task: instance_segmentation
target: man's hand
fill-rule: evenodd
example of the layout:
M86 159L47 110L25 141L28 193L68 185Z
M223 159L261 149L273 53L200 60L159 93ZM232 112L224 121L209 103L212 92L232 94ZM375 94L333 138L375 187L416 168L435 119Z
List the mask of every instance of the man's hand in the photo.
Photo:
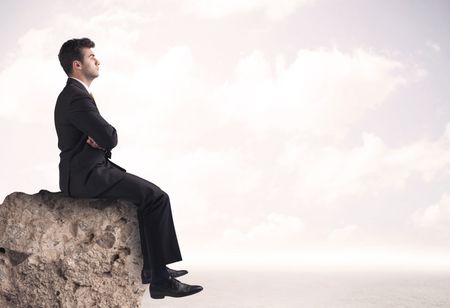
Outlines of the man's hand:
M103 150L105 150L104 148L99 146L95 141L94 139L89 136L88 135L88 140L87 138L86 143L88 143L91 147Z

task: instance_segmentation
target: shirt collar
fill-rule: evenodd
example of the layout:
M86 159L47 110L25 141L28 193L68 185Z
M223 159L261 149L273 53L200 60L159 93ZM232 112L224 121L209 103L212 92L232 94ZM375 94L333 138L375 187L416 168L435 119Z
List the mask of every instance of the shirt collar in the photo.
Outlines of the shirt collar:
M90 92L89 87L82 81L81 80L74 77L68 77L74 79L80 82L86 89L89 94Z

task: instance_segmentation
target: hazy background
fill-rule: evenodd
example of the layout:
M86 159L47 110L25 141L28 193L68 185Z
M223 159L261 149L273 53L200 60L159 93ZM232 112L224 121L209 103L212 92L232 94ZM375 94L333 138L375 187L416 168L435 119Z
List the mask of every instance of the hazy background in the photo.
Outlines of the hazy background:
M91 85L101 115L118 130L119 144L112 152L112 160L132 173L153 182L169 193L183 260L176 268L207 265L213 268L251 265L257 268L281 266L302 267L450 269L450 60L449 55L450 1L274 0L233 1L227 0L143 1L23 1L1 0L0 5L0 114L1 158L0 203L10 192L21 191L32 194L42 189L59 192L58 175L59 152L53 116L55 102L67 79L56 57L60 47L67 39L89 37L97 44L93 51L100 61L100 75Z

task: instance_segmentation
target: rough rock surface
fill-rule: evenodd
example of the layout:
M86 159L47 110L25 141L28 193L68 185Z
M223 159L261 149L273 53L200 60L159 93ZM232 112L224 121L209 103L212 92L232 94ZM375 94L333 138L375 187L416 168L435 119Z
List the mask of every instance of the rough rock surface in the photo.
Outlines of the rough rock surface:
M42 190L33 195L17 192L8 195L0 206L0 307L139 307L146 286L141 283L142 256L141 252L136 208L131 204L123 200L89 199L65 198L61 192L55 193Z

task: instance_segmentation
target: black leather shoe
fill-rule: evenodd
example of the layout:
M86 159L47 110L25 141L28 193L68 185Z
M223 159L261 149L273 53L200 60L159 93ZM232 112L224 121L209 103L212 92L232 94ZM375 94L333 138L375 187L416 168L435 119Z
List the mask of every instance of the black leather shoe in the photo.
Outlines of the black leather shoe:
M149 270L142 270L141 275L142 282L143 284L147 284L151 282L151 271ZM188 271L186 270L174 270L167 267L166 268L170 276L171 275L173 277L179 277L184 275L188 273Z
M157 299L161 299L166 296L175 297L182 297L194 294L199 292L203 290L203 287L198 285L189 285L181 282L175 278L169 275L169 279L165 283L161 284L150 284L149 290L151 298Z

